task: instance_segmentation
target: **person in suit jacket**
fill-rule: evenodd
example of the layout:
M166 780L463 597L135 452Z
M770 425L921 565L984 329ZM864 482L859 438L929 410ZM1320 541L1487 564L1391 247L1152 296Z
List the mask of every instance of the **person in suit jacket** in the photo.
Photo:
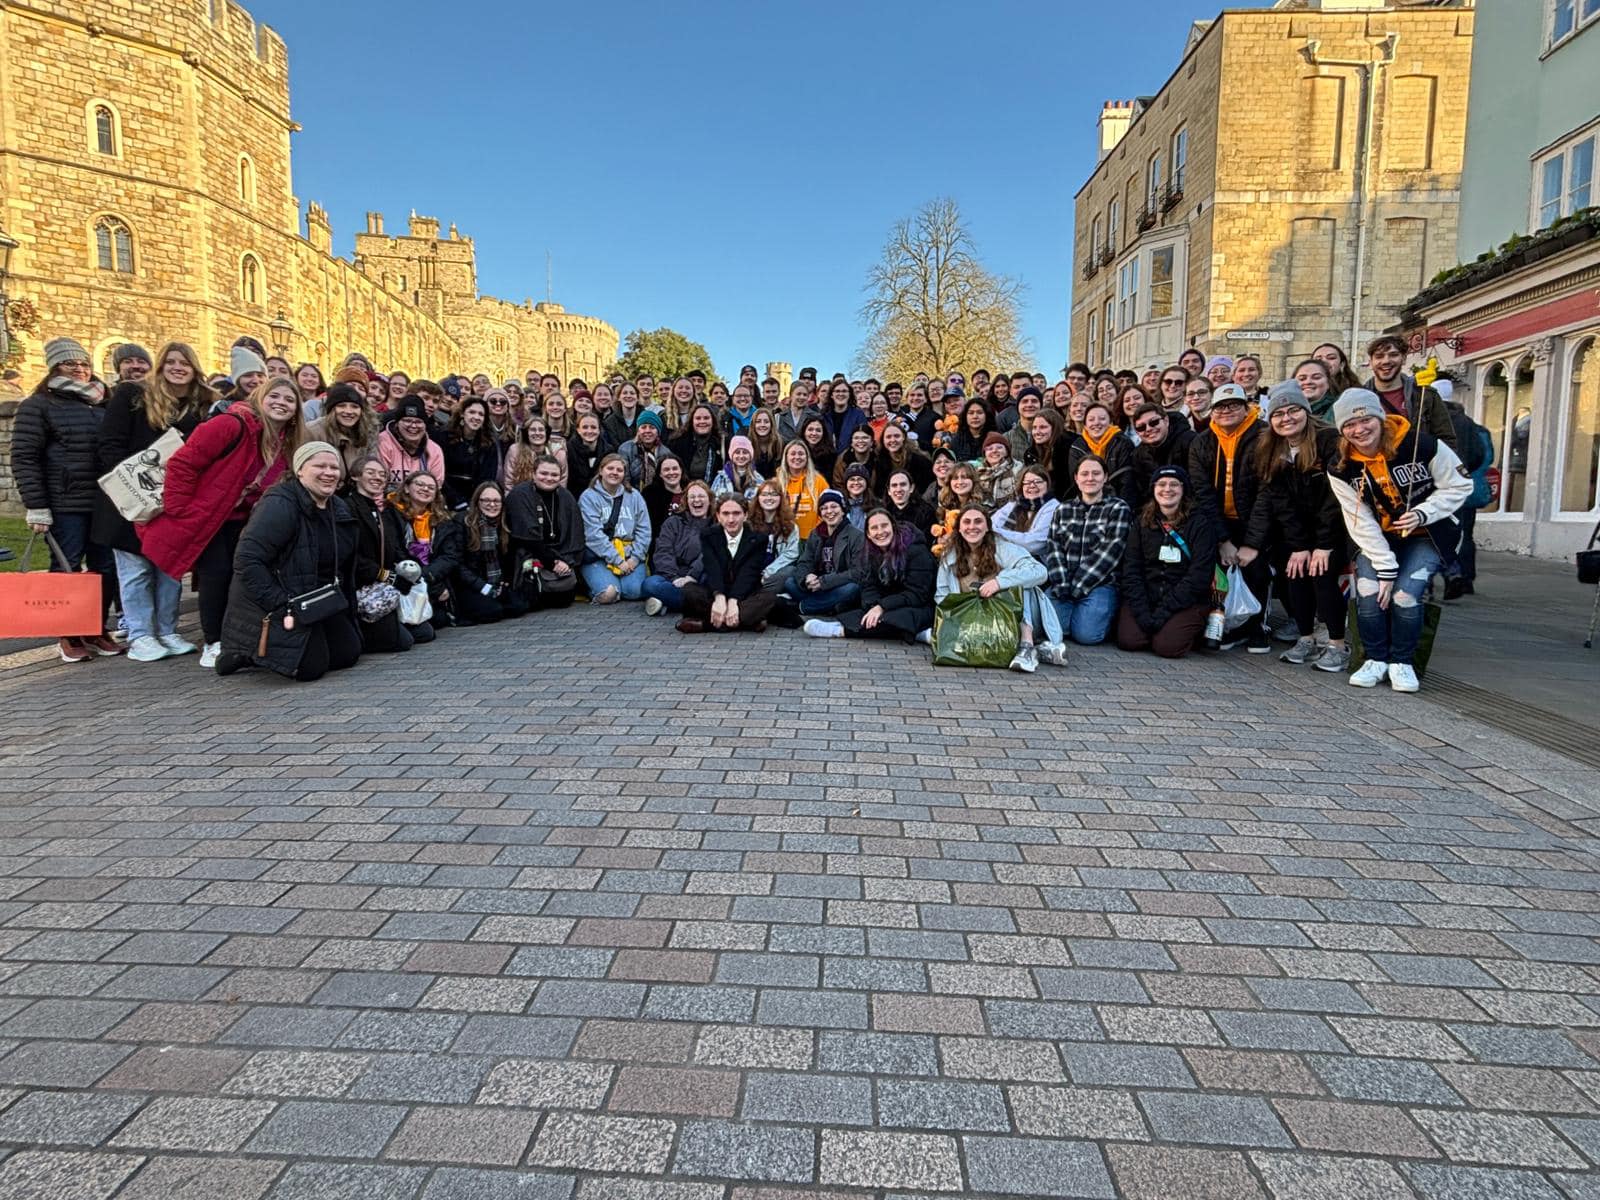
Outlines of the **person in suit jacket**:
M766 538L755 536L745 528L745 508L741 497L725 494L716 505L716 524L702 534L700 581L684 585L681 591L684 617L676 626L683 633L743 630L763 632L775 600L774 593L763 589L762 582Z

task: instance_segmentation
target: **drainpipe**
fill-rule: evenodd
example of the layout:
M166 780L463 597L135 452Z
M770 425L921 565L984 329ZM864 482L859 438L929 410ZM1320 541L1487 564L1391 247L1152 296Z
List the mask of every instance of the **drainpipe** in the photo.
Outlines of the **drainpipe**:
M1319 57L1320 41L1309 39L1301 52L1308 64L1319 67L1349 67L1359 72L1362 134L1353 174L1356 214L1356 247L1351 298L1350 351L1358 352L1361 320L1368 223L1368 181L1370 176L1377 72L1395 62L1399 34L1389 31L1378 45L1379 57L1375 60L1341 60Z

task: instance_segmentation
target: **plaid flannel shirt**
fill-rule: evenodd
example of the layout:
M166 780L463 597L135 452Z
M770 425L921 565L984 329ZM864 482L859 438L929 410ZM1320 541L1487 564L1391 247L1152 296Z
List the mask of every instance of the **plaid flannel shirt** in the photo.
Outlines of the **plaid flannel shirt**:
M1082 601L1097 587L1114 582L1124 554L1125 543L1132 518L1130 507L1119 497L1107 496L1092 505L1074 499L1062 502L1051 521L1044 559L1048 572L1047 586L1052 594L1072 602Z

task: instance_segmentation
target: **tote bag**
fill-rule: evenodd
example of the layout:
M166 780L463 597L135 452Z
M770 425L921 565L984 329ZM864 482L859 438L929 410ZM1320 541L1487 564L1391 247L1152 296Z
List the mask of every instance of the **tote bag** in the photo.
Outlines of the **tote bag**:
M30 538L16 572L0 574L0 637L93 637L102 633L102 576L95 572L73 572L52 535L47 532L44 536L54 559L63 569L59 572L30 570L32 551L39 534Z
M1016 653L1019 645L1022 604L1020 588L1006 588L987 599L974 592L958 592L948 595L935 609L933 635L933 658L935 666L961 666L1006 669Z
M162 512L164 482L167 464L171 457L184 443L183 435L175 428L169 428L150 446L126 458L98 479L98 485L125 519L131 522L148 522Z

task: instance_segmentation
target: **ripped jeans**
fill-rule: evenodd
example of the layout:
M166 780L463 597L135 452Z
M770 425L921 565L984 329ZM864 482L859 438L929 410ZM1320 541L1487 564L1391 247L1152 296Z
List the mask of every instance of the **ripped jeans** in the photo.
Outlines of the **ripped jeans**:
M1388 608L1380 608L1377 602L1378 576L1366 554L1359 555L1356 564L1356 588L1358 628L1365 653L1369 659L1389 663L1411 664L1422 632L1424 615L1421 601L1431 578L1440 568L1441 558L1430 537L1423 531L1407 539L1391 538L1390 545L1397 558L1399 569Z

